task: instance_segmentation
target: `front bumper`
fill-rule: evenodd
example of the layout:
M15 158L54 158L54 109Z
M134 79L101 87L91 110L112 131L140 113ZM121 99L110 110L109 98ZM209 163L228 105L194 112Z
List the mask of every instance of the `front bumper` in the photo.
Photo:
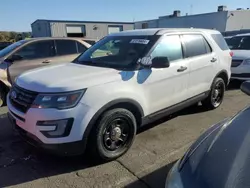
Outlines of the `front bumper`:
M69 109L62 110L52 109L43 109L31 108L25 113L18 111L11 103L7 95L7 104L9 112L10 117L13 119L16 126L28 133L35 140L39 143L51 145L56 144L64 144L69 143L78 142L83 140L83 136L87 126L94 114L94 110L92 110L89 106L79 103L76 107ZM51 121L65 119L69 118L74 118L74 121L72 127L68 136L53 138L49 138L44 135L41 131L53 129L53 127L49 126L38 126L37 123L39 121Z
M36 136L33 135L21 128L17 125L15 120L10 113L8 113L8 117L13 127L13 130L19 133L20 137L29 144L36 148L45 150L47 152L58 155L66 156L70 156L79 155L83 154L85 146L85 144L83 141L79 141L61 144L45 144L39 140Z

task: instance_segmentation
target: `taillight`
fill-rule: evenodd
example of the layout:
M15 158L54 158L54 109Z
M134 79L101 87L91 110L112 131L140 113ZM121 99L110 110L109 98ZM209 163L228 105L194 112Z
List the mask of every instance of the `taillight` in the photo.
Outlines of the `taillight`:
M229 53L232 58L234 54L231 50L230 53Z

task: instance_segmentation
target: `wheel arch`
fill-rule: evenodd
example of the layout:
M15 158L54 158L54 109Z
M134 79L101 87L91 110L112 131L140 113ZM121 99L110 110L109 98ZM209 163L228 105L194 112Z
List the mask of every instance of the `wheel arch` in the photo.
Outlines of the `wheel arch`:
M86 128L83 135L84 145L85 145L84 148L86 147L89 135L90 135L91 131L95 125L95 124L101 116L102 114L108 110L110 110L116 108L124 108L132 112L135 116L137 123L137 127L139 127L141 123L142 117L144 116L144 112L142 106L136 101L132 99L129 99L125 98L123 99L117 99L109 102L99 109L92 118Z
M213 83L215 79L218 78L218 77L223 79L225 83L226 87L229 83L229 76L226 70L221 70L221 71L217 73L213 81ZM212 88L212 84L213 84L212 82L211 86Z

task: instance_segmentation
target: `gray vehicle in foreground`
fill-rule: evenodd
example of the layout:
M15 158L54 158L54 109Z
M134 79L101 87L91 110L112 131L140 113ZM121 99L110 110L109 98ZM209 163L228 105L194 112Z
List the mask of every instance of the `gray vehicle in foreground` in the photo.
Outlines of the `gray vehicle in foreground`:
M34 38L26 40L22 40L12 44L0 51L0 107L5 103L6 95L8 93L9 89L17 76L28 70L58 63L69 62L73 61L79 54L87 50L91 45L82 39L74 38Z
M233 117L226 119L211 127L202 135L197 139L181 159L175 164L170 172L169 172L165 187L168 188L250 188L250 181L249 177L250 171L250 128L249 124L250 106L248 106ZM250 95L250 81L242 83L241 90L248 95Z

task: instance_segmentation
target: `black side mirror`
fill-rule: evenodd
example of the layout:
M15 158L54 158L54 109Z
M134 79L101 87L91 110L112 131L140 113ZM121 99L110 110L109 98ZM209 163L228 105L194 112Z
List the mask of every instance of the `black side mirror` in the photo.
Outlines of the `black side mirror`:
M169 63L168 57L156 57L152 59L152 66L150 67L157 68L166 68L170 66L170 61Z
M241 91L248 95L250 95L250 82L248 81L246 81L242 83L240 89L241 87Z

